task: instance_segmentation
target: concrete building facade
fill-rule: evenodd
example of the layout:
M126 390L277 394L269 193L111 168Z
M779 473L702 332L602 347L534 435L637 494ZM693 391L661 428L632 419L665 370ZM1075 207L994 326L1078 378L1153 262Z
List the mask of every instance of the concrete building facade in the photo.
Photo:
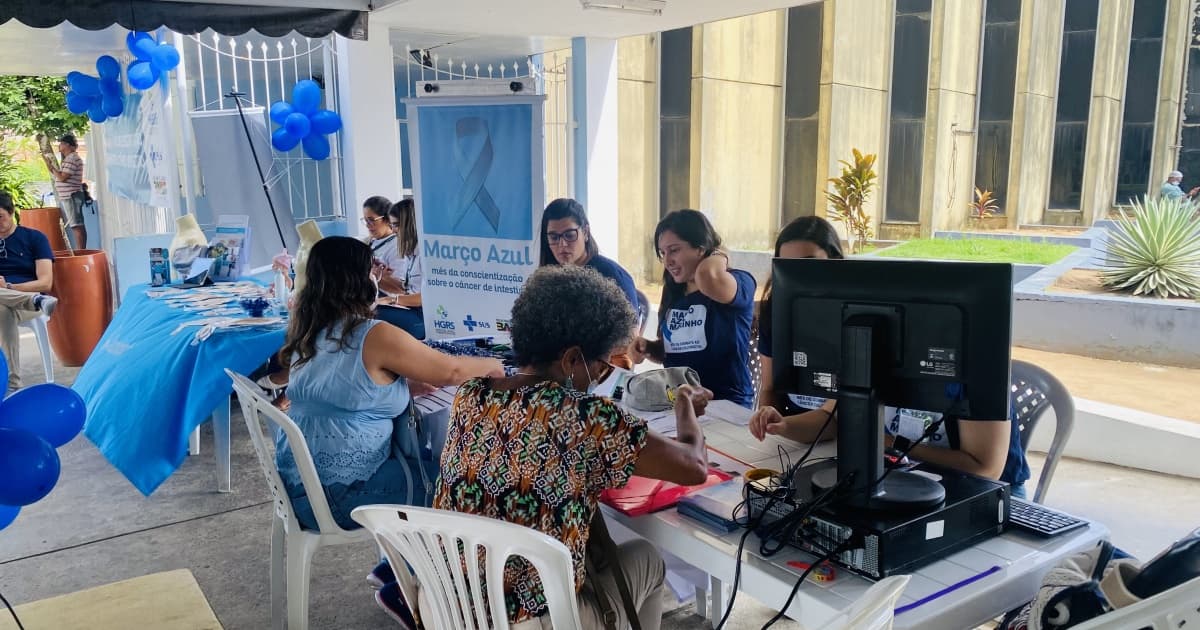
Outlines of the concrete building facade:
M878 155L878 188L867 205L879 239L902 239L971 226L969 207L977 188L993 192L1001 207L989 226L1089 225L1130 200L1155 193L1171 169L1185 170L1185 186L1200 184L1200 123L1191 147L1185 108L1190 92L1188 58L1195 38L1196 0L827 0L807 5L619 41L617 56L620 258L635 275L651 280L655 266L649 235L661 214L684 206L706 211L732 248L769 249L779 226L796 216L825 215L824 189L854 149Z

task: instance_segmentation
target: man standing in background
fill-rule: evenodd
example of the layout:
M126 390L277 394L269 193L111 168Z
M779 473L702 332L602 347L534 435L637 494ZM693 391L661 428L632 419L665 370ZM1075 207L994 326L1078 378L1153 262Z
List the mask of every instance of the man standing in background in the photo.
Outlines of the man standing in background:
M1200 192L1200 187L1193 188L1185 194L1180 185L1184 176L1181 172L1176 170L1168 174L1167 180L1162 186L1160 190L1160 196L1169 199L1180 199L1189 201L1195 198Z
M87 234L84 222L83 207L85 196L82 189L82 180L84 164L77 152L78 146L76 138L70 134L65 134L59 140L59 148L61 156L61 167L53 173L56 196L66 225L71 230L76 249L86 249Z

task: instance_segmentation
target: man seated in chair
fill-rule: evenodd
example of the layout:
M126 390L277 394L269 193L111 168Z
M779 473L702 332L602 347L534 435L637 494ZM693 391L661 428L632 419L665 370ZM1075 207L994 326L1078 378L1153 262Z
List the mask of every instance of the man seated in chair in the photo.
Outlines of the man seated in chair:
M40 232L17 225L13 200L9 194L0 192L0 288L0 348L8 361L8 392L20 389L20 345L18 325L42 314L49 316L57 305L57 299L40 293L51 290L53 282L53 254L46 236Z

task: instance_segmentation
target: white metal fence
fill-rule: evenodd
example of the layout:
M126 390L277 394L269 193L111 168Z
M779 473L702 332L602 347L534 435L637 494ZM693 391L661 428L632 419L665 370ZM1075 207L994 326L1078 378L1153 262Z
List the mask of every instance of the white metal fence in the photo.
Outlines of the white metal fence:
M296 35L280 38L265 37L251 33L237 37L228 37L211 32L201 34L176 38L183 60L180 76L183 108L189 111L233 110L237 105L228 94L241 92L243 107L261 106L268 111L272 102L291 100L291 89L298 81L311 78L323 86L324 108L337 111L333 38L311 39ZM339 136L331 139L331 152L329 160L317 161L305 157L299 147L285 154L272 149L270 167L262 156L267 177L284 183L289 193L292 214L297 220L330 218L346 216L342 205ZM190 123L184 120L184 167L190 171L184 183L200 216L216 216L204 206L204 185L220 185L220 182L203 182L202 173L196 172L193 145L189 140Z

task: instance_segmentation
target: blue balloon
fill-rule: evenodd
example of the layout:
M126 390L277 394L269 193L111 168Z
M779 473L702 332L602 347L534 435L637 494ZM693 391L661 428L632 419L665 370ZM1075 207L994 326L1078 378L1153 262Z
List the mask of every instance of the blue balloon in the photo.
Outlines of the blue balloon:
M58 480L61 468L60 460L54 448L48 442L34 434L20 429L0 428L0 505L13 506L25 506L40 500L50 492Z
M89 118L93 123L100 124L105 122L108 117L103 108L102 101L96 98L87 113Z
M121 72L121 66L118 60L109 55L103 55L97 59L96 66L99 76L103 79L119 79Z
M294 112L294 108L290 104L285 101L277 101L270 106L270 119L277 124L282 125L284 124L288 116Z
M121 97L123 96L123 92L122 87L118 79L106 78L100 80L100 88L101 96L106 97L112 96Z
M150 61L160 72L165 73L174 69L180 63L180 57L179 53L174 47L169 44L163 43L155 47L151 53Z
M285 120L284 127L290 135L303 139L307 137L311 130L311 125L308 116L297 112L289 115Z
M78 93L88 97L100 95L100 84L98 78L81 73L74 76L74 83L68 78L68 83L71 89Z
M77 71L70 71L66 76L66 80L69 85L73 85L76 80L81 76L85 76L84 73Z
M145 61L149 61L149 52L145 53L146 56L142 57L142 50L137 47L138 41L147 40L154 42L153 38L148 33L142 32L132 32L127 35L126 40L127 49L140 60Z
M119 96L109 96L105 95L102 100L102 108L107 117L114 118L121 116L123 113L123 99ZM2 408L0 408L0 414L3 413Z
M149 61L137 61L129 65L127 72L128 79L131 86L138 90L146 90L153 86L158 79L158 72Z
M335 112L328 110L321 110L311 116L310 120L312 132L323 135L331 134L340 130L342 126L342 121L339 115Z
M329 157L330 151L330 145L328 140L325 136L317 134L312 134L303 139L303 148L305 153L311 158L315 160L323 160Z
M91 107L93 99L79 94L73 91L68 91L66 98L67 110L74 114L83 114Z
M278 128L272 135L272 146L277 150L281 152L287 152L292 150L300 143L301 139L288 133L287 128Z
M134 53L138 60L152 62L155 49L158 47L158 43L152 38L148 36L145 38L138 39L134 44Z
M321 88L316 82L310 79L306 79L298 82L293 88L292 99L292 103L295 110L306 115L313 115L318 109L322 100Z
M14 506L8 506L0 505L0 530L4 529L15 520L20 511L20 507Z
M31 386L17 391L0 403L0 428L20 429L34 433L57 448L71 441L82 429L86 416L86 407L80 395L70 388L50 382Z

